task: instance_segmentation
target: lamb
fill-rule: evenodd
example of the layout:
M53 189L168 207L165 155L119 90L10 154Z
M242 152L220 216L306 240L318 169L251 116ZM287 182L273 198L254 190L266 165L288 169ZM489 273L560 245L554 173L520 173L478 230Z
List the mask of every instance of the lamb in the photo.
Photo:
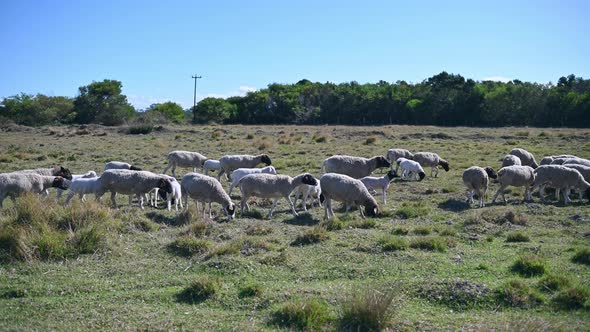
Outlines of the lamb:
M563 165L575 164L582 165L590 167L590 160L581 158L571 158L565 161L564 161Z
M438 165L442 166L447 173L449 170L449 163L445 160L441 158L438 154L431 152L419 152L414 155L413 160L418 162L423 167L431 167L431 176L435 173L434 177L438 177Z
M386 193L389 187L390 183L393 178L397 177L397 173L390 170L385 176L381 177L364 177L359 180L365 185L365 186L369 191L376 190L380 189L382 194L383 202L384 206L386 203Z
M224 173L228 175L238 168L254 168L263 162L266 166L270 166L272 162L269 156L265 154L260 155L225 155L219 159L220 163L220 171L218 174L217 179L219 180Z
M509 154L514 155L520 158L521 160L521 165L533 167L531 168L535 169L539 166L538 165L534 157L531 153L526 150L519 148L515 148L510 151Z
M590 201L590 183L588 183L577 169L571 168L561 165L544 165L539 167L535 171L535 179L531 191L534 191L538 188L547 185L563 191L564 201L566 205L570 202L569 193L571 189L576 189L579 193L580 202L582 202L582 193L584 193ZM545 198L541 190L541 199L544 203Z
M295 198L293 202L294 206L297 206L297 201L301 196L302 200L302 204L304 211L307 211L307 199L311 196L311 206L313 209L314 200L317 201L318 207L322 206L321 205L320 198L321 192L321 188L319 179L313 178L318 182L315 186L303 184L295 188L293 192Z
M125 162L115 161L111 161L107 163L106 162L104 170L117 169L121 169L137 171L141 171L142 169Z
M182 192L180 183L174 177L163 174L158 174L163 177L168 179L172 186L172 192L162 195L158 187L152 189L148 194L151 194L150 201L150 205L157 208L158 202L158 196L160 196L167 201L167 207L168 211L171 211L171 205L173 198L175 203L175 210L178 211L179 204L182 210L183 206L182 199Z
M172 186L169 180L163 176L146 171L136 171L117 169L112 169L104 172L99 179L100 184L96 195L97 201L106 191L111 191L111 200L115 208L117 208L115 198L117 193L129 195L135 194L138 199L140 208L143 209L144 195L157 186L166 193L172 193Z
M479 200L479 207L485 207L485 198L489 183L489 178L496 179L497 175L491 167L486 167L484 168L476 166L473 166L468 168L463 172L462 176L463 182L468 189L467 196L468 196L467 203L472 205L474 193L478 196Z
M290 198L291 192L297 187L303 184L315 186L317 183L316 179L309 173L305 173L292 177L285 175L277 175L262 173L250 174L245 176L239 181L238 186L242 194L242 198L240 204L242 214L245 207L249 209L247 202L248 198L255 196L263 198L274 198L274 202L267 216L271 217L274 210L280 198L285 198L289 205L294 216L298 215Z
M405 158L411 160L413 159L413 155L409 150L403 149L389 149L386 155L387 159L391 164L391 170L393 170L393 164L400 158ZM397 174L399 166L397 163L395 171Z
M178 150L170 152L167 156L169 163L162 173L166 174L166 171L172 166L172 176L176 177L175 172L176 166L193 168L193 172L196 172L197 168L201 168L207 159L206 157L201 154L197 152L183 151Z
M100 191L101 185L100 178L96 177L80 177L76 178L71 182L68 195L64 203L64 206L67 206L72 198L77 194L82 201L85 201L85 194L96 194Z
M263 168L239 168L233 171L230 176L232 181L230 185L228 194L231 196L233 189L239 182L244 176L251 174L262 173L273 174L277 174L276 169L272 166L267 166Z
M402 173L401 177L410 180L414 176L419 176L419 181L423 180L425 176L425 172L421 166L417 161L409 160L405 158L397 158L399 159L395 162L401 167Z
M53 187L64 189L68 189L68 184L66 179L60 176L47 176L34 173L26 173L16 172L12 173L8 173L0 174L0 209L6 196L10 196L14 203L16 203L16 197L28 192L40 194L46 191L48 188Z
M219 171L221 166L219 160L217 160L209 159L205 161L203 165L203 173L206 175L208 175L209 171Z
M321 190L322 190L321 201L325 201L324 203L325 214L324 218L327 219L333 217L334 213L332 209L332 200L340 201L346 203L346 212L348 212L350 206L354 205L358 206L361 217L366 218L360 206L364 206L366 214L370 216L376 216L379 210L379 207L374 197L369 192L363 183L359 180L343 174L331 173L326 173L320 178Z
M87 173L81 174L72 175L72 181L73 181L79 178L93 178L97 177L97 175L95 171L88 171ZM62 195L65 190L59 189L58 187L57 191L57 195L58 199L61 198ZM79 198L83 198L83 194L82 196Z
M206 203L209 203L209 217L212 218L211 211L211 202L219 203L222 207L224 212L229 219L233 219L235 216L235 205L229 196L224 190L220 182L214 178L206 175L195 173L189 173L184 175L181 181L181 186L185 201L185 204L188 209L188 197L192 198L197 206L198 210L198 201L203 202L203 216L205 216L205 207Z
M500 193L505 203L507 203L504 193L505 187L512 186L518 187L525 186L524 200L531 200L532 198L531 192L529 187L532 185L535 179L534 169L531 166L513 165L511 166L503 167L498 171L497 176L498 182L500 183L500 187L492 199L492 205Z
M572 155L554 155L552 156L547 156L542 159L539 164L540 165L547 165L552 164L552 163L555 159L568 158L566 159L573 158L577 158L576 156ZM563 163L558 163L561 164Z
M376 168L390 167L391 165L384 156L376 156L372 158L366 158L343 155L335 155L324 160L322 168L326 173L335 173L344 174L357 179L370 175Z
M511 154L507 154L502 160L502 166L500 167L503 167L515 165L522 165L522 163L519 157L516 156Z

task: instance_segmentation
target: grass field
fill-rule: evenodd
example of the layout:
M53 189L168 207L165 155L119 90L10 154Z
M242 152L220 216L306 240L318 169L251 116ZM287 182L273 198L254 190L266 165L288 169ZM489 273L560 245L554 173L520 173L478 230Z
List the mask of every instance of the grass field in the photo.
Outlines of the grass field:
M532 151L538 161L545 155L568 153L590 158L590 134L589 130L514 128L493 129L396 126L379 127L299 126L234 126L164 127L143 135L129 135L124 128L87 127L5 128L0 133L0 172L62 164L77 173L103 169L105 161L122 160L159 173L166 167L166 153L179 149L197 151L213 159L231 153L269 153L278 172L293 175L306 171L319 177L322 160L336 153L363 156L385 155L387 148L399 147L415 151L434 151L450 162L451 170L418 182L394 181L379 218L362 220L356 210L346 216L341 208L336 211L337 219L323 221L323 210L315 208L295 219L283 200L271 220L265 218L270 202L258 199L255 211L228 223L215 205L215 221L204 220L193 211L178 213L162 209L129 207L126 197L118 197L119 211L109 209L108 194L100 202L75 203L66 210L56 203L54 191L49 198L24 197L17 208L7 199L0 214L0 330L292 330L374 330L590 330L590 204L578 204L577 195L569 207L552 199L543 205L536 194L532 203L522 203L522 188L510 188L508 202L479 209L467 206L460 173L471 165L499 167L501 158L516 146ZM488 204L498 185L492 184L488 194ZM177 175L190 171L177 168Z

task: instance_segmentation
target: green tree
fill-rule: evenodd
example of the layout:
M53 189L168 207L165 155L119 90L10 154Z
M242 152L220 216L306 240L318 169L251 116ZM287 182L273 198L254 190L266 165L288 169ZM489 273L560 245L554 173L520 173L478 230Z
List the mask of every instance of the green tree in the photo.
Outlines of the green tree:
M153 104L146 110L146 113L160 113L166 118L172 121L179 122L184 121L185 115L183 108L178 104L170 101L165 103Z
M22 93L22 94L4 98L0 106L0 116L10 119L19 124L33 126L51 124L60 124L71 123L76 114L73 111L73 103L71 98L60 96L46 96L39 93L35 96Z
M79 94L74 101L74 109L76 113L76 117L75 121L79 123L91 123L95 122L107 125L120 125L135 114L134 109L128 102L126 96L122 94L122 82L114 80L104 80L101 82L93 82L86 86L79 87Z
M236 105L232 104L224 99L222 98L217 98L209 97L202 100L197 104L196 109L194 120L198 123L205 123L210 122L223 123L227 119L234 115L236 111Z

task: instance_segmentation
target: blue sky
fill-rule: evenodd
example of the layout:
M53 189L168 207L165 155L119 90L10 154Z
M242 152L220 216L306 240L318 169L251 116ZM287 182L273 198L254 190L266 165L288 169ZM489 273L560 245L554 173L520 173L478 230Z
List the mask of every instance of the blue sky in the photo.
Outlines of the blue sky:
M478 80L489 78L514 79L544 83L555 82L560 76L572 74L590 79L590 19L590 1L345 1L212 1L62 1L2 0L0 4L0 98L21 93L75 96L80 86L105 79L115 79L123 82L123 91L135 107L144 108L155 102L175 101L187 108L193 104L193 74L200 74L197 95L199 100L208 96L221 97L243 94L250 90L263 88L272 83L294 83L304 78L314 81L340 83L354 80L360 83L404 80L417 83L444 70Z

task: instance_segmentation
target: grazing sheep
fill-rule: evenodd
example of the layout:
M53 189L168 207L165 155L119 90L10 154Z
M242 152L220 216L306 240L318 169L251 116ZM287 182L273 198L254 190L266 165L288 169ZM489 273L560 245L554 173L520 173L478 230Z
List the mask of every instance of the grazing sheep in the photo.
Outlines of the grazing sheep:
M208 175L209 171L219 171L220 169L220 164L219 160L218 160L208 159L210 160L206 160L203 165L203 173L206 175Z
M509 154L514 155L520 158L521 162L521 165L525 166L529 166L533 168L534 169L538 167L538 165L532 153L531 153L526 150L519 148L515 148L510 151Z
M468 189L467 196L468 196L467 203L472 205L474 193L478 196L479 200L479 207L485 207L485 198L489 183L489 178L496 179L497 175L491 167L486 167L484 168L476 166L472 166L465 170L462 175L463 182Z
M514 165L501 168L498 172L497 177L500 187L492 199L492 205L500 193L505 203L507 203L504 193L505 188L509 186L519 187L523 186L525 187L524 200L527 201L533 200L530 189L530 185L532 185L535 179L534 169L530 166Z
M550 165L560 165L564 164L564 163L573 158L565 157L558 157L560 158L555 158L551 161Z
M393 164L400 158L405 158L411 160L413 159L413 155L409 150L403 149L389 149L386 156L391 165L391 170L393 170ZM397 174L399 165L396 162L396 167L395 171Z
M301 196L302 200L302 204L304 211L307 211L307 199L311 196L311 207L313 208L314 201L316 201L319 208L321 205L320 198L321 192L321 188L319 179L313 178L318 182L315 186L303 184L295 188L293 192L295 198L293 202L294 206L297 206L297 201Z
M376 168L390 167L391 165L384 156L376 156L372 158L366 158L343 155L335 155L324 160L322 168L326 173L338 173L347 175L357 179L370 175Z
M95 171L90 171L84 174L80 174L72 175L72 181L73 181L79 178L93 178L97 177L97 175ZM58 199L61 198L62 195L65 190L59 189L58 187L57 191L57 195ZM83 198L83 196L80 197Z
M438 177L438 165L442 166L447 173L449 170L449 163L445 160L441 158L438 154L431 152L419 152L414 155L413 160L418 162L423 167L431 167L431 175L432 177L434 172L434 177Z
M573 158L577 158L576 156L572 155L555 155L551 156L546 156L543 158L542 159L539 164L542 165L547 165L552 164L552 162L556 159L567 158L565 159ZM562 162L558 164L562 164L564 162Z
M366 218L360 206L364 206L366 214L370 216L376 216L379 210L379 207L374 197L369 192L363 183L359 180L343 174L331 173L325 173L320 179L322 193L321 197L324 204L325 214L324 218L327 219L333 217L334 213L332 209L332 200L344 202L346 206L346 212L348 212L350 206L354 205L358 206L361 217Z
M98 201L106 191L111 191L111 200L114 207L117 208L115 197L117 193L128 195L136 195L138 199L140 208L144 209L143 204L145 195L156 187L160 188L164 193L172 193L172 186L169 180L163 176L146 171L135 171L119 169L112 169L104 172L99 179L100 185L96 197Z
M269 212L269 217L272 217L272 214L280 198L285 198L291 208L294 217L298 215L290 198L291 192L297 187L303 184L315 186L317 182L311 174L305 173L292 177L285 175L277 175L262 173L250 174L245 176L239 181L238 186L242 194L242 198L240 204L242 214L245 206L249 210L247 201L250 197L255 196L263 198L274 198L274 202Z
M565 160L563 163L563 165L575 164L582 165L590 167L590 160L581 158L572 158Z
M82 201L85 201L85 194L97 194L100 190L101 183L98 177L80 177L74 179L70 184L69 192L64 204L65 207L69 202L77 193Z
M176 166L192 168L195 173L197 168L201 168L207 159L206 157L201 154L197 152L183 151L171 151L167 156L169 163L162 173L166 174L166 171L172 166L172 176L176 177L175 172Z
M266 166L270 166L272 162L269 156L265 154L260 155L225 155L219 159L220 163L220 171L218 174L217 179L219 180L224 173L228 175L239 168L254 168L263 162Z
M425 177L425 173L421 165L417 161L409 160L405 158L399 158L396 162L401 168L402 172L401 177L403 179L405 178L409 180L414 176L420 177L416 180L422 181Z
M171 204L173 199L175 203L175 210L178 211L178 205L180 205L181 209L183 208L182 197L182 192L180 184L174 177L163 174L158 174L163 177L168 179L172 186L172 192L162 195L158 187L152 189L148 194L151 206L157 207L158 203L158 196L159 196L167 201L167 207L168 211L171 211Z
M104 170L116 169L120 169L136 171L141 171L142 169L125 162L115 161L111 161L107 163L106 162Z
M211 202L219 203L222 207L224 212L229 219L233 219L235 216L235 205L227 194L218 180L212 177L206 175L195 173L189 173L184 175L181 181L181 186L185 201L186 208L188 208L188 197L192 198L197 206L198 210L198 201L201 201L203 206L203 218L205 214L206 203L209 203L209 218L212 218L211 209Z
M50 176L40 175L32 172L28 173L15 172L13 173L8 173L0 174L0 209L6 196L10 196L14 203L16 203L16 197L28 192L40 194L46 191L47 188L54 187L64 189L68 189L68 184L66 179L60 176Z
M364 177L359 180L365 185L365 186L369 191L373 190L377 191L380 188L382 196L384 206L386 203L386 193L389 187L390 183L393 178L397 177L397 173L391 170L383 177Z
M272 166L267 166L263 168L238 168L232 172L230 177L232 181L230 185L228 194L231 196L233 189L239 182L244 176L251 174L263 173L272 174L277 174L276 169Z
M511 154L507 154L502 160L502 166L500 167L503 167L515 165L522 165L522 163L519 157L516 156Z
M65 168L61 166L54 166L56 167L48 168L43 168L31 169L15 171L14 173L32 173L41 175L46 176L57 176L62 177L68 180L72 180L72 175L69 169Z
M576 169L561 165L544 165L539 167L535 171L535 179L531 191L535 191L536 189L547 185L563 191L564 201L566 205L570 203L569 194L571 189L576 189L579 193L580 202L582 202L582 194L585 194L590 201L590 184L586 181L581 173ZM543 202L545 201L544 193L541 190L540 195Z

